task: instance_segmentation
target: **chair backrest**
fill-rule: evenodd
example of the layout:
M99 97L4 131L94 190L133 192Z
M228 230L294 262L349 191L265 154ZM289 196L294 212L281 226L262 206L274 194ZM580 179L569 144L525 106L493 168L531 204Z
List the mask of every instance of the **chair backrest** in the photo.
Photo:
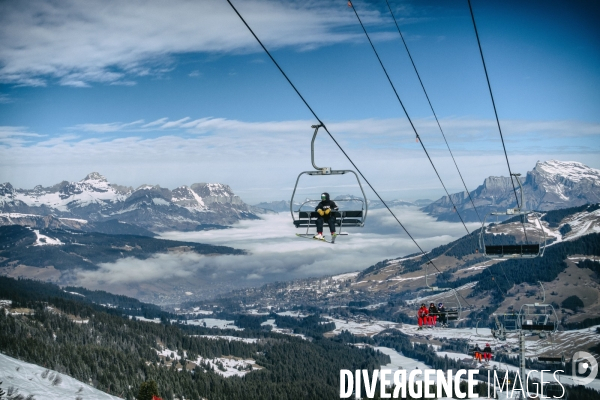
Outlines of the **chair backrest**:
M556 328L554 324L525 324L525 323L521 325L521 329L527 331L554 331Z
M538 361L542 362L553 363L560 363L564 362L564 358L561 356L562 357L550 356L540 356L539 358L538 356Z
M493 255L504 255L508 256L515 255L537 255L540 250L540 244L520 244L518 245L485 245L485 250L486 254Z

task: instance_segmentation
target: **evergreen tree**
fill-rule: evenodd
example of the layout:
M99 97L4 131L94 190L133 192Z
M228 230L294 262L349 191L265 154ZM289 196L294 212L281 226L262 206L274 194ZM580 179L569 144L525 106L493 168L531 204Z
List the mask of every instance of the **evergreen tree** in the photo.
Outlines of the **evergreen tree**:
M561 304L563 308L572 309L570 310L577 311L578 308L583 307L584 307L584 303L583 302L578 296L574 295L572 295L564 300Z
M137 398L137 400L153 400L153 396L158 396L158 390L156 382L154 380L150 380L150 381L143 382L140 387L139 392Z

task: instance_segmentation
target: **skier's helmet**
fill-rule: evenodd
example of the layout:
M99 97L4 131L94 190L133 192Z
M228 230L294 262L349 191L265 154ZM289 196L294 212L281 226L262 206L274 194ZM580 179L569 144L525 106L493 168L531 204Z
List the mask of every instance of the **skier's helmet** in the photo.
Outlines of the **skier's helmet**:
M426 307L425 303L423 303L422 302L421 307Z
M325 192L324 191L321 195L321 200L326 201L324 200L329 200L330 198L329 193Z
M439 308L443 307L443 303L439 303L438 305L438 309Z

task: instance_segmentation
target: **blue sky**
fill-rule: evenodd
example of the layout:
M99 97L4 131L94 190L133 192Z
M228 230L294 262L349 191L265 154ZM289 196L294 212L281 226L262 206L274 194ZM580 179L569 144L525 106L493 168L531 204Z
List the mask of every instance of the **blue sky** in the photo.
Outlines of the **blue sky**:
M289 198L297 173L310 168L310 141L314 119L225 1L177 2L41 1L34 3L0 2L0 181L26 188L82 178L96 170L115 183L134 186L149 183L171 188L196 182L220 182L229 184L248 203ZM600 6L591 1L472 1L513 171L525 173L539 160L555 159L579 161L600 169L600 33L597 24ZM310 104L385 199L437 198L443 193L352 11L344 1L233 1ZM418 1L390 2L470 190L490 175L508 175L466 1ZM384 1L354 2L408 111L450 190L461 191L461 185ZM318 137L317 163L340 169L350 166L328 138ZM326 183L333 193L354 190L348 182Z

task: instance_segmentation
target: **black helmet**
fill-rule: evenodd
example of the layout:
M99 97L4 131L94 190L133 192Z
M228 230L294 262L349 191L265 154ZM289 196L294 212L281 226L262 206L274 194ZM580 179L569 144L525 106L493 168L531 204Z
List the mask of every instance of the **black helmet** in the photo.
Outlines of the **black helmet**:
M329 193L325 192L324 191L321 195L321 200L330 200L330 196Z
M422 302L421 307L425 307L426 306L424 302L423 304Z

